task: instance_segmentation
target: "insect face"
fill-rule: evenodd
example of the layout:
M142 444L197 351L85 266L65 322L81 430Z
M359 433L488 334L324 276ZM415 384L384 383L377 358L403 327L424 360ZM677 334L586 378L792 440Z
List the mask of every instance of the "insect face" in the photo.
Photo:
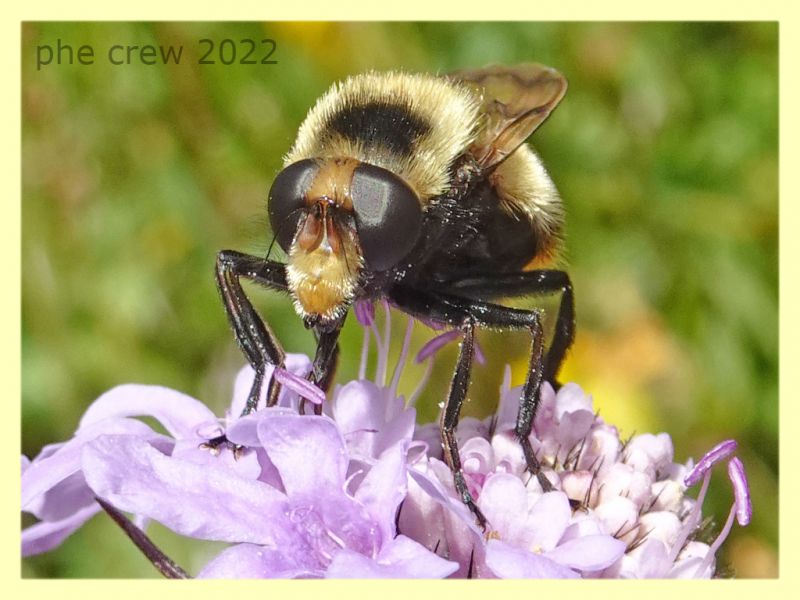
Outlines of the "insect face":
M289 165L276 178L269 195L269 216L279 244L288 253L287 280L297 311L309 325L330 323L340 317L352 301L363 273L381 272L391 268L411 250L420 232L422 211L417 195L403 179L386 169L350 158L330 158L326 159L305 159Z

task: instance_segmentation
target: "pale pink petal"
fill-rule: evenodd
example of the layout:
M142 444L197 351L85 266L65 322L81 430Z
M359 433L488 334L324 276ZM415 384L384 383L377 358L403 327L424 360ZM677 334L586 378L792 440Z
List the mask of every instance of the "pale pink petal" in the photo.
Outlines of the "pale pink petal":
M458 564L443 559L416 542L404 536L399 536L383 546L377 557L373 560L361 554L345 549L335 555L326 573L326 578L443 578L453 573L458 568Z
M21 504L22 510L32 512L34 508L34 501L80 469L81 465L81 450L84 445L99 435L112 434L126 434L139 437L158 445L164 450L171 449L173 442L170 438L156 433L148 426L140 421L124 418L109 418L82 429L76 437L61 445L42 459L36 458L22 475L22 495Z
M89 406L81 419L77 435L81 435L83 429L110 417L133 417L148 416L156 418L173 437L181 439L198 437L196 431L197 427L217 421L216 417L204 404L185 394L161 386L130 384L124 384L116 387L103 394Z
M549 550L555 547L565 531L571 517L571 509L566 495L562 492L555 491L543 494L533 506L529 513L528 521L532 529L532 543L543 550Z
M289 508L284 495L265 484L236 476L226 466L202 465L166 456L142 440L131 436L109 435L99 437L83 448L82 465L87 482L94 492L120 510L149 517L183 535L203 539L280 545L290 540L285 523Z
M544 578L553 579L576 578L580 577L576 572L541 555L511 546L499 540L491 539L486 546L486 564L497 577L508 579L531 578Z
M528 518L527 491L521 480L516 476L508 474L498 473L488 478L480 496L478 500L478 505L488 520L492 530L498 534L500 538L514 545L529 546L531 534L527 526Z
M244 543L229 547L218 555L201 570L197 578L251 579L270 578L320 578L324 572L322 565L315 563L313 555L306 552L294 552L294 548L269 548L257 545Z
M346 475L348 460L344 441L334 422L323 416L277 415L259 421L257 430L260 441L271 461L279 472L288 496L316 496L320 489L342 489Z
M22 543L22 557L29 556L49 551L60 545L64 540L93 516L102 510L96 502L71 514L62 520L54 521L43 521L35 524L23 530L21 539Z
M596 571L608 567L618 560L625 553L626 543L607 535L591 535L564 542L552 550L546 552L544 556L562 565L584 571Z
M395 534L395 516L398 507L406 495L407 489L407 475L405 465L405 453L403 448L397 446L384 453L381 458L370 470L359 486L354 499L361 503L379 526L384 540L392 539Z

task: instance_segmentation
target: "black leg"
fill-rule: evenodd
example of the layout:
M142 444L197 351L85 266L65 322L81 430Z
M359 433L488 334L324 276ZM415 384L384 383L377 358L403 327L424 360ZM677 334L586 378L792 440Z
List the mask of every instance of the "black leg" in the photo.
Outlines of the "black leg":
M485 530L487 521L485 517L475 503L468 489L463 473L455 434L462 406L466 397L474 351L474 323L468 321L462 327L464 334L454 374L446 403L442 412L440 426L445 459L453 474L455 487L462 500L474 514L479 525Z
M555 489L541 472L540 465L534 454L529 438L539 400L540 388L544 372L543 349L543 334L539 311L516 309L466 298L415 290L398 286L390 291L390 298L399 308L415 317L446 323L461 328L464 336L456 368L442 416L441 428L445 459L453 472L455 487L465 504L471 509L480 525L485 526L485 517L481 514L469 492L463 477L455 434L461 408L466 397L474 346L474 329L476 325L505 329L529 329L532 337L531 357L528 376L523 388L515 431L523 450L528 470L536 476L546 492Z
M544 378L544 333L542 328L540 312L535 310L521 310L473 300L465 300L471 310L478 313L480 324L487 327L509 329L528 329L532 336L528 374L523 387L515 428L515 434L522 448L528 471L536 477L545 492L551 491L555 489L541 471L541 466L535 455L529 438L540 399L541 384Z
M575 313L573 289L567 272L556 270L535 270L509 274L489 274L485 276L476 276L446 284L447 289L455 294L478 299L487 299L501 297L512 297L558 293L562 294L552 342L546 355L544 369L544 379L558 388L557 374L565 357L575 338Z
M323 330L316 328L315 332L317 339L317 347L310 379L322 389L327 392L330 385L337 360L339 352L338 339L346 317L346 313L330 326Z
M340 352L340 348L338 342L333 345L333 349L326 365L320 369L321 376L319 378L316 382L319 387L327 394L331 387L338 365L338 361Z
M347 314L347 313L325 330L315 329L315 335L317 339L317 347L311 371L307 378L327 394L332 383L338 361L339 353L338 339ZM319 415L322 411L322 405L315 405L315 413Z
M255 410L258 399L266 365L283 366L285 354L274 334L256 311L241 286L240 278L243 277L270 288L283 291L287 289L285 270L285 265L233 251L225 250L218 253L216 264L216 278L226 311L237 341L248 361L255 371L256 375L242 417ZM268 392L267 405L274 404L277 400L279 386L274 380Z

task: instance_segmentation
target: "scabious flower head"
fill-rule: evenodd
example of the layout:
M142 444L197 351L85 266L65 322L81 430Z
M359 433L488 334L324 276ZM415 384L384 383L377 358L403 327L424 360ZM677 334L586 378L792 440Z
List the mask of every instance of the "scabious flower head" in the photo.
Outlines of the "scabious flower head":
M469 490L489 522L489 534L481 536L469 514L458 506L449 469L443 463L439 446L433 446L433 426L419 427L417 435L429 443L429 454L412 466L412 480L419 471L438 482L443 492L438 498L419 485L411 485L399 518L399 530L460 564L458 575L513 577L711 577L714 572L714 547L692 539L700 524L699 513L705 489L697 500L686 495L687 485L684 481L692 465L674 464L672 442L667 434L642 434L623 442L617 431L593 412L591 400L576 384L567 384L556 393L547 383L543 386L540 406L530 439L546 477L557 491L544 492L537 478L527 472L524 456L513 431L521 387L509 388L507 373L497 415L483 421L471 420L459 432L462 465Z
M163 387L123 385L101 396L87 411L73 440L47 448L31 462L24 461L22 508L42 520L23 532L23 556L51 549L100 509L94 498L101 498L119 510L135 514L138 521L154 519L183 536L232 543L199 573L199 577L444 577L458 566L439 557L396 531L395 513L406 492L406 454L413 431L413 411L404 411L400 419L383 419L381 430L372 429L371 412L378 404L365 405L362 383L351 384L350 393L336 398L335 409L343 414L344 430L328 416L298 415L300 399L296 392L284 386L277 406L236 419L243 406L254 374L248 366L237 377L231 411L222 423L198 401ZM305 356L289 355L286 362L288 372L304 377L311 368ZM150 416L158 419L170 435L159 434L131 416ZM207 443L224 433L228 441L216 448ZM366 431L376 434L368 445L358 436ZM351 452L344 436L356 439Z
M470 492L488 522L484 531L454 490L452 473L443 460L438 424L416 425L413 403L424 391L425 379L438 349L459 336L444 331L422 349L417 358L428 363L426 374L408 400L397 393L399 378L408 356L413 320L409 322L393 377L388 381L390 320L380 333L372 306L358 305L356 313L366 332L359 379L336 387L319 416L301 414L302 399L320 402L320 391L304 381L311 368L307 356L287 355L285 370L268 369L266 381L273 377L283 385L278 404L240 418L254 375L248 366L237 375L231 406L223 419L217 419L202 403L177 392L156 386L124 385L105 393L88 408L72 440L46 447L32 462L22 457L22 508L41 520L22 532L23 556L51 550L101 509L96 497L115 510L130 513L140 529L154 519L183 536L231 544L198 573L198 577L550 577L711 577L715 571L715 555L736 517L742 526L750 520L751 510L744 469L736 457L728 463L736 500L720 537L710 545L694 539L701 522L700 510L714 463L730 458L736 443L724 442L695 464L674 464L672 442L667 434L644 434L623 442L616 429L593 413L591 399L574 383L555 391L545 383L530 440L552 489L547 492L529 472L514 429L521 388L511 386L507 370L497 413L488 419L463 418L457 431L463 472ZM373 336L378 347L375 379L367 380L367 345ZM156 417L168 434L159 434L137 417ZM703 481L697 500L686 495L687 487ZM259 406L264 404L267 384L263 386Z

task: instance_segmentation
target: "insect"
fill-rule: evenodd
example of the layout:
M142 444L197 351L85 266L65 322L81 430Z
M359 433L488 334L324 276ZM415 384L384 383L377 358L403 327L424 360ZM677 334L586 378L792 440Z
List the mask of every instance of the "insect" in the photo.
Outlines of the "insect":
M241 288L242 278L289 294L306 327L315 331L317 347L309 379L327 391L331 384L339 350L337 341L349 308L357 301L384 299L412 317L461 330L464 336L440 421L444 458L452 471L457 492L483 528L487 522L467 488L461 466L455 433L470 377L477 328L528 330L531 336L531 356L515 428L529 471L537 476L545 490L554 489L541 472L529 438L543 380L557 385L557 373L574 337L574 303L572 286L566 271L552 269L561 241L564 209L556 189L537 155L524 142L560 102L568 86L562 74L542 65L529 64L512 67L496 66L439 76L393 72L360 74L330 88L309 112L269 192L268 213L276 241L289 256L286 264L228 250L218 253L216 267L217 281L235 337L256 374L244 413L255 410L267 365L284 365L284 350ZM500 305L498 299L541 294L561 294L553 339L545 352L541 310L526 310ZM276 404L279 385L272 381L267 392L267 405Z

